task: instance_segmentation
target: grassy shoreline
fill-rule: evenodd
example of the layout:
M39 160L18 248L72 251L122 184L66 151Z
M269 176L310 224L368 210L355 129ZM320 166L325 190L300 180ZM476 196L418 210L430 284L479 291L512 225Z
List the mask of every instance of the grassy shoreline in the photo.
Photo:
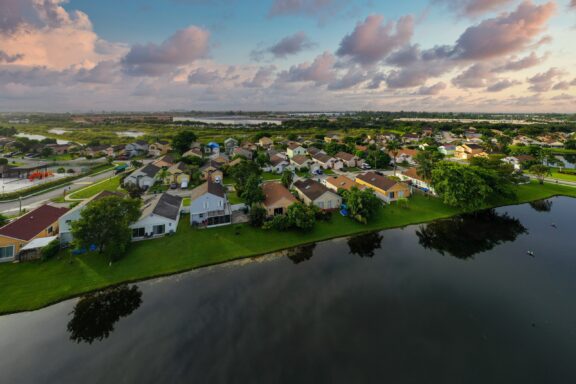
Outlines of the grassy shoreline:
M112 266L102 257L96 254L90 254L72 259L65 257L48 261L17 264L0 264L0 298L0 315L37 309L93 291L123 283L140 281L173 274L244 258L250 258L310 243L375 231L424 223L457 215L462 211L444 205L438 199L415 196L406 209L394 205L382 209L370 224L362 225L336 214L330 223L318 223L310 233L264 231L244 225L223 227L209 230L193 230L184 219L181 223L175 236L135 243L124 258ZM491 203L492 207L518 204L559 195L576 197L576 188L552 184L540 185L533 183L519 187L516 199L500 199Z

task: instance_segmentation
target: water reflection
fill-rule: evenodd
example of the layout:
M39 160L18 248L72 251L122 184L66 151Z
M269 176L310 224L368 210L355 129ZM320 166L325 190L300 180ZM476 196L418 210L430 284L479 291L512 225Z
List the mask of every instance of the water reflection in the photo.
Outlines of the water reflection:
M311 245L302 246L293 248L287 251L287 256L294 264L298 264L310 260L314 254L314 251L317 245L315 244L309 244Z
M527 233L527 229L523 226L519 220L506 214L499 214L493 209L462 215L452 218L435 222L421 226L416 232L420 245L427 249L435 249L443 255L447 253L457 258L467 259L480 252L485 252L502 243L514 241L518 235Z
M381 248L381 244L383 237L380 233L376 232L358 236L348 239L349 253L352 254L357 255L363 258L366 257L372 258L375 254L375 250Z
M68 323L67 328L70 335L70 339L78 343L83 342L91 344L96 340L101 341L109 336L114 330L115 323L122 318L128 316L138 308L142 302L142 293L137 286L128 287L124 285L88 295L82 298L76 305L72 313L73 317Z
M531 202L528 204L535 210L539 212L550 212L553 204L552 200L539 200Z

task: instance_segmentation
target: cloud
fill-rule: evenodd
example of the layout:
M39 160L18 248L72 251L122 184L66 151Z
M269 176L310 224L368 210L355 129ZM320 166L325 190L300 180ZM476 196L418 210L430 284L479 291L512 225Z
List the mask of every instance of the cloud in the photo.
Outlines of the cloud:
M252 79L244 81L242 85L247 88L260 88L266 85L271 81L276 70L276 67L273 65L268 66L260 67Z
M131 75L144 76L159 76L170 73L179 67L193 62L206 56L209 50L209 44L210 32L196 26L192 26L177 32L160 44L150 43L143 45L137 44L132 47L122 61L126 72Z
M459 88L479 88L486 87L488 81L494 77L490 66L482 63L479 63L471 66L459 75L453 79L452 78L452 83Z
M570 82L566 81L561 81L557 83L551 88L554 90L568 90L571 86Z
M544 92L551 90L556 79L565 75L565 72L555 67L554 67L545 72L539 73L527 79L531 85L529 88L530 91L539 93Z
M570 4L569 5L570 8L575 9L576 9L576 0L571 0Z
M357 68L350 68L342 77L332 82L328 86L328 90L333 90L333 91L349 89L367 80L368 78L367 74L363 71Z
M77 81L84 83L103 84L111 84L120 80L121 74L121 68L118 62L110 60L111 61L105 61L98 63L95 67L91 69L87 69L83 68L79 70L75 77Z
M547 55L539 57L533 52L531 54L525 57L516 60L512 59L505 64L494 69L494 73L495 72L518 71L532 67L543 63L547 59Z
M13 63L23 58L23 56L22 54L18 54L10 55L5 52L1 50L0 51L0 63Z
M269 17L293 15L304 16L324 19L335 14L343 8L348 2L347 0L275 0L269 11Z
M522 83L516 80L503 79L494 83L488 87L486 89L487 92L492 92L494 93L499 92L514 86L521 84Z
M187 79L189 84L201 84L205 85L208 84L212 84L222 79L218 70L211 70L201 67L190 72Z
M504 6L509 4L514 0L435 0L434 3L442 3L446 5L448 9L454 11L461 16L473 17L502 8Z
M401 18L396 22L389 22L383 25L384 17L380 15L370 15L362 22L358 23L352 33L344 37L336 54L342 57L348 57L355 62L365 66L375 64L383 59L394 50L408 43L413 35L414 25L414 20L412 16L405 16Z
M317 56L312 63L307 62L292 66L289 70L281 72L278 77L279 80L285 82L313 82L317 85L322 85L334 80L336 76L334 66L336 61L335 56L328 52L326 52L321 55Z
M468 28L459 38L455 47L455 54L459 59L474 60L483 60L521 51L533 45L533 39L545 30L545 25L555 11L556 7L554 2L549 2L538 6L529 1L523 1L514 12L504 13L494 18L485 20L477 25Z
M275 58L286 58L287 56L297 54L307 49L313 48L315 45L307 36L304 32L300 31L292 35L285 37L275 44L265 49L260 50L256 50L251 53L252 58L258 61L267 53L271 54Z
M447 88L447 85L443 82L439 82L435 84L427 87L428 86L423 86L419 88L418 93L418 94L423 95L437 95Z

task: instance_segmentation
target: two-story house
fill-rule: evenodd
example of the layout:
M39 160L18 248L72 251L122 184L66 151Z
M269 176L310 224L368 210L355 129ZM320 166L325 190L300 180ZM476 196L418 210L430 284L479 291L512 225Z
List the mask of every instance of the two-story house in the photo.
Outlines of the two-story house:
M151 163L136 170L129 175L124 179L124 185L131 183L143 189L148 188L154 185L157 179L157 176L161 169L161 168Z
M213 182L214 181L210 180L191 191L190 216L191 225L210 228L211 227L227 225L231 224L231 208L226 196L226 189L222 184Z
M299 144L294 142L292 142L288 144L287 151L286 151L289 158L292 158L296 156L304 156L308 154L307 150Z

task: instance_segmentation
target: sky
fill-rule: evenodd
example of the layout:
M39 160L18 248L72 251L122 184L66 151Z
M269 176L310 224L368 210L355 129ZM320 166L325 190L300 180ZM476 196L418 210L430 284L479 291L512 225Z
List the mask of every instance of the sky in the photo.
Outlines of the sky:
M257 0L0 0L0 112L71 112L188 110L303 111L352 111L357 110L487 112L549 112L576 113L576 0Z

